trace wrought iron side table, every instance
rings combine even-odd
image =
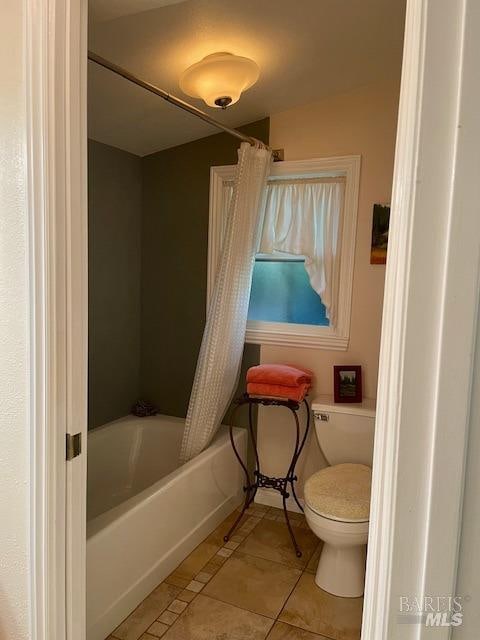
[[[287,488],[291,489],[291,493],[299,508],[303,513],[303,508],[298,499],[295,490],[295,483],[297,479],[295,472],[296,464],[304,447],[310,427],[310,408],[306,399],[301,403],[291,400],[283,400],[275,398],[252,396],[246,394],[235,401],[236,406],[230,422],[230,438],[233,450],[245,474],[246,484],[243,488],[246,496],[242,510],[224,539],[227,542],[241,520],[245,512],[253,501],[258,488],[267,488],[274,489],[282,495],[283,507],[286,522],[295,552],[297,557],[301,557],[302,553],[298,545],[290,522],[286,505],[286,501],[290,494]],[[296,433],[295,446],[290,464],[284,477],[272,477],[264,475],[261,471],[256,439],[253,429],[253,405],[275,406],[284,407],[291,411],[295,421]],[[232,432],[235,414],[239,408],[245,404],[249,405],[249,430],[255,454],[255,466],[253,482],[245,462],[243,461],[236,448]],[[305,432],[300,440],[300,424],[298,413],[302,403],[306,408],[307,414]]]

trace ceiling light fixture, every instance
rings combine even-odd
[[[251,87],[258,79],[260,71],[258,66],[253,60],[228,53],[222,52],[209,55],[187,69],[181,75],[179,84],[183,92],[190,96],[203,99],[210,107],[224,108],[235,103],[239,100],[241,93]]]

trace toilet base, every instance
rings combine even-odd
[[[366,545],[346,546],[335,546],[325,542],[321,554],[315,578],[316,585],[323,590],[336,596],[353,598],[362,596],[364,592],[366,553]]]

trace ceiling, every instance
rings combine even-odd
[[[398,79],[401,65],[405,0],[90,0],[89,48],[154,84],[194,104],[230,126],[237,126],[303,104],[374,82]],[[89,137],[141,156],[215,133],[216,129],[91,62],[89,66]],[[256,85],[243,94],[239,102],[225,111],[209,108],[201,101],[186,97],[178,87],[178,79],[183,70],[206,55],[217,51],[227,51],[254,59],[260,65],[261,75]]]
[[[185,1],[186,0],[89,0],[89,12],[90,20],[97,22],[109,21],[117,18],[150,10]]]

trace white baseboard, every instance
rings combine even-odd
[[[278,508],[283,508],[283,500],[281,495],[277,490],[261,488],[257,490],[255,498],[255,503]],[[286,502],[287,510],[298,513],[302,512],[291,495]],[[303,505],[304,503],[303,499],[299,498],[299,502]]]

